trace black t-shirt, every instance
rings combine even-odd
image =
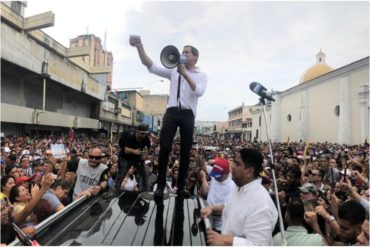
[[[71,160],[67,161],[67,170],[70,172],[74,172],[76,173],[78,167],[79,159],[73,159],[75,160]]]
[[[124,147],[128,147],[134,149],[144,149],[144,147],[150,148],[150,140],[147,134],[142,141],[138,141],[136,137],[136,135],[134,131],[130,131],[129,133],[124,133],[122,134],[119,142],[121,150],[120,152],[120,156],[125,159],[132,162],[137,164],[140,160],[142,155],[129,154],[125,154],[124,151]]]
[[[12,223],[8,223],[4,225],[1,225],[1,243],[9,244],[14,241],[16,237],[14,228],[13,227],[11,224]]]

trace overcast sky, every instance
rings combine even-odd
[[[228,111],[242,104],[251,105],[258,102],[258,97],[249,90],[249,82],[258,81],[269,89],[283,91],[298,84],[301,74],[316,62],[315,56],[321,48],[326,55],[326,63],[333,68],[339,68],[369,55],[369,1],[328,2],[314,1],[297,2],[289,1],[280,2],[238,1],[219,2],[215,1],[149,1],[127,0],[123,1],[111,0],[60,0],[56,1],[44,0],[31,0],[25,11],[25,17],[47,11],[55,12],[55,26],[42,29],[63,45],[68,47],[70,39],[86,33],[94,34],[104,40],[104,34],[107,29],[106,49],[112,52],[114,57],[113,78],[113,88],[125,88],[142,87],[156,94],[169,94],[169,81],[160,82],[158,77],[149,73],[139,60],[136,49],[128,45],[129,34],[141,35],[147,53],[155,63],[160,64],[159,55],[165,45],[175,45],[180,50],[187,44],[193,45],[200,50],[198,65],[208,76],[207,92],[199,99],[197,120],[216,121],[227,121]]]

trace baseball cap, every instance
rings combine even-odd
[[[230,168],[228,160],[221,158],[217,158],[214,160],[213,167],[213,168],[210,174],[210,176],[211,176],[217,179],[218,178],[222,177],[225,174],[229,173]]]
[[[24,184],[22,183],[27,182],[31,180],[32,178],[33,177],[22,176],[16,179],[16,184],[19,185]]]
[[[144,124],[140,124],[137,129],[137,132],[145,134],[149,133],[148,126],[149,125]]]
[[[318,192],[316,186],[314,184],[310,183],[305,183],[303,186],[299,187],[300,191],[304,193],[311,193],[315,195],[317,195]]]

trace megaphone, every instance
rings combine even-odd
[[[162,51],[160,55],[160,59],[164,67],[168,68],[169,69],[175,68],[178,64],[186,64],[187,62],[187,57],[179,53],[178,49],[174,46],[170,45],[167,45]]]

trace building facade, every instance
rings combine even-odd
[[[253,106],[244,106],[244,104],[233,109],[228,112],[229,117],[228,122],[228,130],[226,134],[226,139],[238,139],[242,141],[252,141],[252,116],[250,110]]]
[[[18,135],[35,131],[59,134],[68,132],[71,127],[77,132],[96,132],[106,125],[109,129],[116,124],[116,130],[132,124],[132,118],[131,107],[113,96],[108,90],[108,75],[112,70],[102,66],[91,66],[87,63],[79,62],[72,58],[87,56],[92,57],[91,50],[88,46],[77,46],[67,48],[39,29],[53,26],[55,17],[51,11],[25,18],[23,16],[25,4],[15,4],[7,2],[1,2],[1,95],[1,132],[6,135],[11,134]]]
[[[108,86],[108,90],[112,90],[112,82],[113,60],[113,56],[111,52],[106,51],[106,47],[102,46],[101,39],[93,34],[84,34],[86,35],[81,35],[76,38],[70,39],[70,48],[84,48],[88,50],[88,54],[70,58],[76,64],[84,67],[88,66],[91,76],[97,80],[104,85]]]
[[[337,69],[333,69],[329,66],[325,66],[325,55],[321,50],[317,56],[317,60],[316,64],[306,71],[302,76],[298,85],[281,92],[274,95],[275,102],[269,102],[266,108],[266,112],[267,124],[269,128],[271,140],[283,142],[288,140],[293,141],[320,142],[330,142],[344,144],[355,144],[364,143],[365,139],[369,139],[369,56]],[[251,110],[253,126],[253,138],[259,141],[266,141],[267,137],[262,107],[258,105],[256,109]]]
[[[157,119],[158,123],[158,130],[160,130],[162,125],[163,117],[167,107],[169,98],[169,95],[165,94],[154,94],[156,95],[150,94],[150,90],[141,90],[138,92],[142,95],[143,99],[144,106],[143,108],[143,112],[148,115],[151,115]]]

